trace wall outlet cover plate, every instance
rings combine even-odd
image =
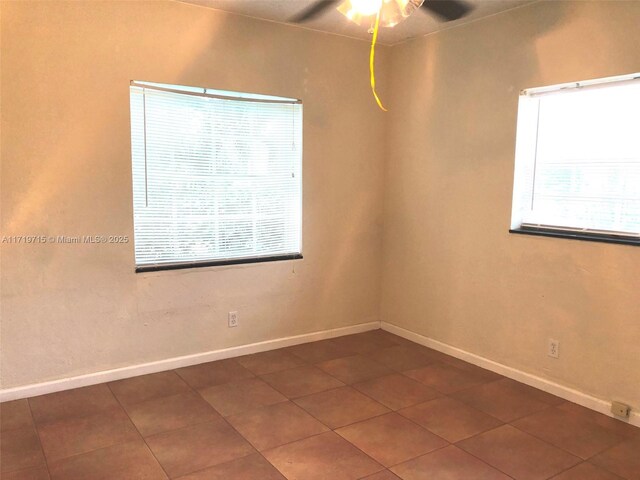
[[[611,405],[611,412],[615,415],[619,417],[626,418],[628,418],[630,414],[630,410],[631,410],[629,406],[620,402],[613,401]]]

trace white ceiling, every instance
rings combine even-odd
[[[475,7],[471,13],[462,19],[456,21],[441,23],[421,9],[415,12],[405,21],[393,28],[382,28],[379,35],[379,42],[389,45],[461,24],[466,23],[532,2],[537,0],[466,0]],[[267,20],[288,24],[288,20],[314,2],[316,0],[178,0],[183,2]],[[366,26],[359,26],[349,21],[335,9],[330,9],[320,17],[300,25],[306,28],[368,40],[370,39]]]

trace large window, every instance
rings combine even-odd
[[[130,88],[135,246],[136,270],[140,271],[197,266],[301,258],[302,106],[300,101],[293,99],[133,81]]]
[[[630,243],[640,243],[640,74],[526,90],[520,95],[517,134],[516,161],[511,229],[516,232]]]

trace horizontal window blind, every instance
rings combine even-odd
[[[595,83],[582,88],[544,89],[540,94],[530,91],[520,98],[512,228],[535,227],[616,235],[640,238],[640,133],[640,81],[627,79],[623,81]]]
[[[302,135],[302,104],[296,100],[260,95],[254,96],[171,85],[133,83],[130,88],[135,246],[136,266],[169,265],[295,255],[301,253]]]

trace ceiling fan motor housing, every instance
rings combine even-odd
[[[345,0],[337,8],[343,15],[353,22],[359,25],[370,25],[379,11],[380,13],[380,27],[392,27],[396,25],[407,18],[417,9],[423,4],[424,0],[378,0],[378,2],[370,0]]]

